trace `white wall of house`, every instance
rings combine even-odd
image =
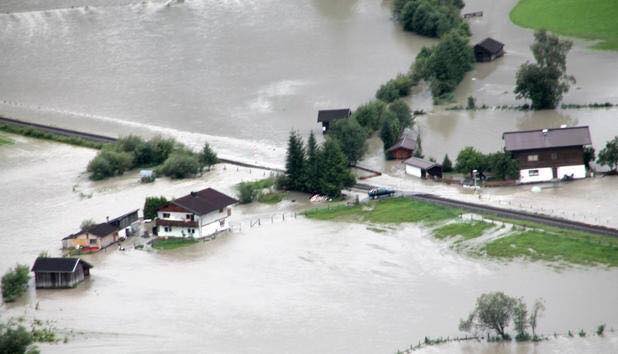
[[[171,220],[182,221],[184,221],[191,220],[187,218],[187,215],[192,215],[192,213],[188,212],[172,212],[158,211],[156,216],[160,219]],[[169,216],[167,215],[164,216],[164,214],[169,214]]]
[[[553,179],[553,171],[551,167],[543,168],[524,169],[520,170],[520,183],[528,183],[549,181]]]
[[[407,174],[421,178],[422,177],[422,173],[420,168],[408,165],[406,165],[406,174]]]
[[[557,178],[562,178],[566,175],[569,176],[573,175],[573,178],[578,179],[587,177],[586,176],[586,170],[585,165],[581,164],[583,165],[562,166],[557,168]]]
[[[158,228],[158,236],[163,237],[180,237],[178,238],[187,237],[193,237],[197,238],[201,237],[199,233],[199,228],[180,227],[176,226],[164,226],[160,225]]]

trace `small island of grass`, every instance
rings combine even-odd
[[[439,228],[433,231],[434,233],[434,237],[438,239],[444,239],[459,236],[464,240],[468,240],[482,236],[486,230],[492,227],[492,225],[486,222],[482,222],[460,222],[450,223]]]
[[[193,245],[199,241],[194,238],[168,238],[166,239],[162,238],[158,238],[152,242],[152,248],[159,250],[172,250]]]
[[[601,40],[594,48],[608,50],[618,50],[618,7],[615,0],[598,0],[594,1],[580,0],[520,0],[510,13],[510,19],[517,25],[528,28],[539,29],[543,28],[558,34],[593,40]]]
[[[0,146],[5,145],[12,144],[13,142],[13,141],[6,137],[2,136],[0,136]]]

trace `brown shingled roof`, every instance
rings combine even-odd
[[[175,200],[172,203],[199,215],[203,215],[214,211],[222,209],[230,205],[236,204],[239,201],[234,198],[228,196],[212,188],[207,188],[197,192],[191,192],[190,194]]]
[[[506,132],[503,135],[506,151],[516,151],[553,148],[562,147],[591,145],[591,138],[588,125],[579,127],[574,127],[526,131]]]
[[[416,148],[417,142],[413,137],[409,134],[404,133],[394,145],[389,148],[386,152],[390,152],[397,149],[402,148],[407,149],[412,151]]]

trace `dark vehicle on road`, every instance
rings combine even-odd
[[[374,188],[376,189],[371,189],[368,193],[368,195],[370,199],[374,199],[392,197],[395,193],[395,191],[391,189],[387,188]]]

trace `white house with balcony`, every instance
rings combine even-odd
[[[186,237],[203,238],[230,229],[229,220],[232,211],[231,207],[239,201],[235,199],[211,188],[208,188],[197,192],[192,192],[187,195],[172,201],[166,205],[158,209],[156,223],[155,221],[156,234],[161,237]]]

